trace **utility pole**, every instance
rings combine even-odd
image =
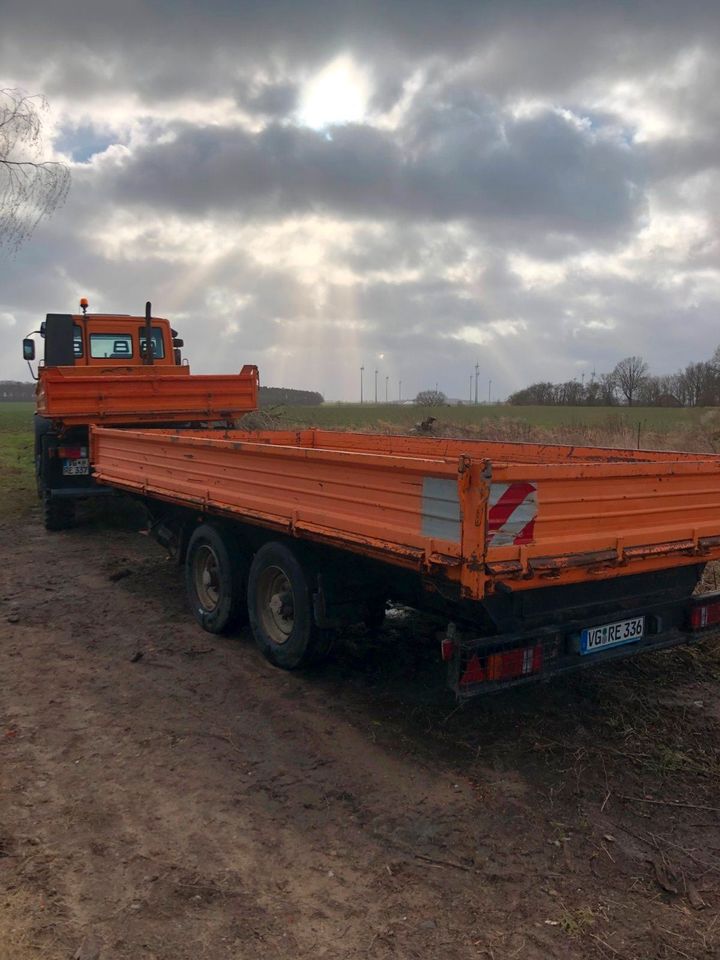
[[[364,366],[360,366],[360,404],[362,405],[364,400],[363,395],[363,384]]]
[[[379,403],[378,402],[378,371],[376,368],[374,372],[375,376],[375,385],[374,394],[375,404]]]
[[[475,369],[475,396],[474,401],[476,406],[479,401],[478,389],[479,377],[479,362],[476,362]]]
[[[389,376],[386,376],[385,380],[386,380],[385,386],[386,386],[385,394],[386,394],[385,398],[385,402],[388,403],[389,397]]]

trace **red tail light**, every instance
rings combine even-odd
[[[87,447],[83,446],[60,446],[56,448],[58,457],[68,459],[82,459],[87,457]]]
[[[720,600],[715,600],[709,603],[696,605],[691,608],[689,618],[690,628],[694,630],[700,630],[706,627],[720,623]]]
[[[542,668],[543,656],[542,644],[537,644],[530,646],[516,648],[484,656],[472,655],[460,680],[461,687],[481,682],[497,682],[510,680],[539,673]]]
[[[441,644],[441,659],[446,662],[450,661],[456,653],[456,642],[451,638],[447,637],[442,639]]]

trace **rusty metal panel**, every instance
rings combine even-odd
[[[537,445],[516,463],[492,459],[499,446],[478,441],[454,441],[308,430],[269,432],[147,431],[93,428],[91,454],[98,481],[228,515],[422,570],[459,583],[463,597],[480,599],[499,582],[513,590],[621,576],[720,558],[720,459],[643,454],[643,459],[602,457],[582,462],[567,455],[544,458],[548,447]]]
[[[116,366],[111,372],[92,367],[50,368],[42,372],[38,392],[38,412],[47,417],[68,424],[181,421],[230,419],[257,408],[258,377],[256,368],[250,367],[235,375],[191,375],[187,366],[131,366],[121,373]]]
[[[319,429],[303,431],[308,434],[313,434],[312,443],[318,447],[352,449],[409,456],[428,455],[429,449],[435,452],[431,455],[452,458],[468,455],[474,459],[487,458],[497,465],[534,463],[545,464],[588,463],[643,463],[648,462],[709,460],[720,459],[715,455],[710,454],[595,447],[560,444],[545,444],[524,442],[492,441],[480,439],[374,434]],[[290,431],[280,431],[279,436],[288,438],[295,435]]]
[[[451,571],[460,553],[460,539],[448,525],[429,531],[426,527],[427,490],[442,490],[446,496],[451,484],[457,487],[457,462],[440,458],[373,455],[344,450],[324,450],[308,445],[260,442],[258,435],[201,431],[139,431],[95,428],[92,432],[92,459],[98,481],[238,516],[247,520],[267,524],[295,535],[309,535],[371,554],[392,556],[421,567]]]
[[[526,545],[489,546],[486,559],[490,573],[505,581],[512,580],[526,589],[554,582],[577,582],[585,578],[607,577],[714,559],[719,555],[717,537],[720,530],[720,461],[716,457],[700,460],[678,456],[672,461],[621,463],[539,464],[532,466],[509,464],[496,467],[493,481],[515,482],[532,480],[537,490],[537,509],[532,538]]]

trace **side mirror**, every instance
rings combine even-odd
[[[35,344],[33,340],[29,338],[23,339],[23,359],[29,362],[35,360]]]
[[[180,348],[184,347],[184,342],[183,338],[173,337],[173,347]]]

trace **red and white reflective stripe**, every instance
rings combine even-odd
[[[534,525],[537,514],[537,503],[536,484],[528,482],[517,482],[513,483],[491,483],[488,510],[488,546],[518,545],[532,541],[534,534]]]

